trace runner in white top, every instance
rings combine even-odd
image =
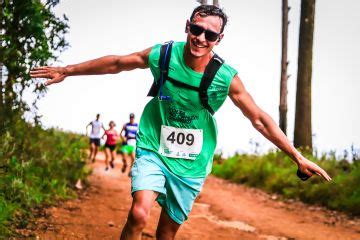
[[[102,122],[99,121],[100,115],[101,114],[97,114],[96,116],[96,120],[91,121],[86,127],[86,135],[88,135],[88,127],[91,126],[90,141],[90,151],[89,160],[92,160],[90,161],[95,162],[96,157],[98,150],[99,145],[100,147],[101,129],[103,129],[105,133],[105,129],[102,123]]]

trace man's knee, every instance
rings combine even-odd
[[[129,215],[129,219],[132,226],[133,227],[137,228],[142,229],[144,228],[149,217],[149,210],[140,204],[135,204],[131,209]]]

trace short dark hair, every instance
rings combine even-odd
[[[193,10],[193,11],[190,18],[190,22],[192,22],[196,14],[200,14],[198,15],[202,17],[211,16],[217,16],[221,18],[222,20],[222,24],[220,33],[222,33],[224,30],[225,26],[227,23],[227,16],[223,11],[223,10],[218,7],[214,5],[201,5],[197,7]]]

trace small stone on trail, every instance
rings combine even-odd
[[[84,189],[83,188],[83,187],[80,179],[79,178],[75,186],[78,190]]]
[[[109,227],[114,227],[115,226],[114,222],[110,221],[108,223]]]

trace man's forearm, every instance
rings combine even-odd
[[[71,65],[66,66],[64,69],[64,74],[67,76],[88,75],[112,74],[122,71],[118,63],[118,56],[110,55],[111,56],[106,56],[96,59],[77,64]]]
[[[298,164],[301,159],[301,154],[295,149],[286,136],[276,124],[272,118],[265,113],[264,113],[257,122],[258,123],[253,124],[256,129],[264,136],[293,159],[294,162]]]

